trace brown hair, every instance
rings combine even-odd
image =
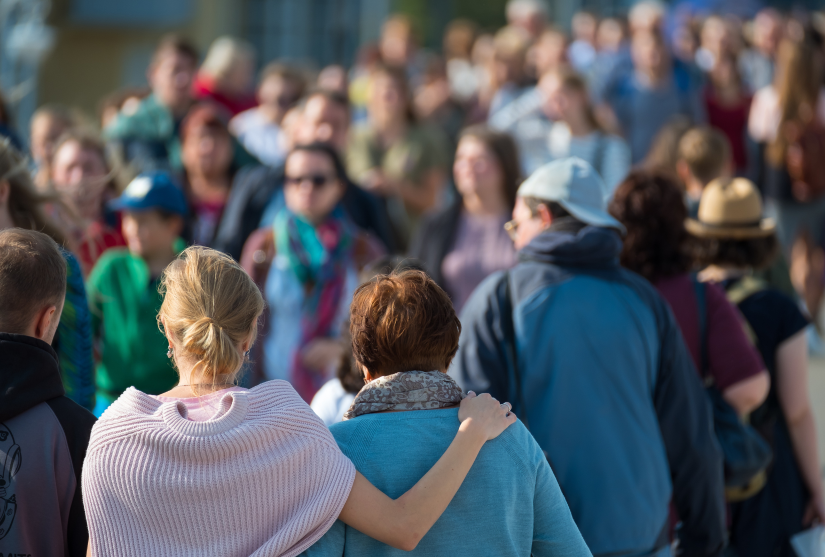
[[[550,72],[550,74],[556,76],[563,88],[581,95],[586,101],[584,107],[585,117],[590,127],[596,131],[605,131],[595,115],[588,90],[587,80],[581,74],[567,67],[561,67]]]
[[[9,183],[10,193],[8,200],[8,210],[12,221],[16,227],[43,232],[50,237],[59,245],[66,245],[66,240],[62,233],[44,214],[43,205],[47,203],[58,203],[57,198],[38,193],[33,183],[25,157],[13,146],[8,138],[2,138],[0,142],[0,182],[5,181]]]
[[[728,268],[761,270],[770,267],[778,253],[778,241],[775,233],[765,237],[748,239],[700,238],[696,240],[695,254],[697,262],[703,267],[711,265]]]
[[[485,146],[496,158],[502,171],[503,179],[504,196],[511,210],[515,204],[516,194],[521,181],[521,174],[518,151],[515,141],[509,134],[495,130],[484,125],[474,125],[463,130],[459,137],[459,141],[465,137],[472,137],[482,142]]]
[[[83,151],[94,151],[99,157],[107,171],[111,170],[107,155],[105,145],[98,135],[88,130],[80,128],[72,128],[62,134],[56,142],[52,154],[52,159],[48,164],[53,165],[54,159],[58,151],[65,145],[72,142],[77,142]],[[110,180],[110,187],[112,185]]]
[[[622,266],[635,272],[652,281],[684,273],[690,270],[692,265],[691,254],[692,238],[685,229],[684,223],[687,213],[682,191],[678,184],[665,173],[645,170],[637,170],[631,172],[618,187],[609,206],[609,212],[624,225],[627,231],[620,259]]]
[[[670,119],[657,133],[649,150],[641,164],[646,169],[665,172],[677,177],[676,167],[678,160],[678,154],[679,142],[684,135],[692,126],[691,119],[685,116],[679,115]]]
[[[59,306],[63,300],[66,291],[67,271],[65,259],[55,241],[45,234],[36,231],[12,228],[0,231],[0,331],[20,334],[26,331],[36,313],[43,308],[53,305]]]
[[[400,372],[446,370],[457,352],[461,326],[448,295],[422,271],[408,270],[378,276],[359,287],[354,296],[351,307],[350,326],[354,358],[357,364],[364,366],[374,375],[389,375]]]
[[[246,340],[256,338],[257,321],[264,308],[264,301],[258,288],[250,277],[232,258],[218,251],[194,245],[187,249],[164,270],[159,289],[164,298],[158,317],[158,324],[163,332],[163,318],[168,328],[165,332],[175,339],[183,351],[182,358],[193,358],[196,362],[190,382],[208,381],[214,384],[234,381],[245,359],[238,348]],[[225,380],[217,380],[218,376],[225,376]]]
[[[705,185],[720,176],[731,158],[729,141],[725,135],[718,130],[707,126],[701,126],[690,129],[679,141],[678,150],[679,159],[685,161],[692,175]]]
[[[373,69],[370,75],[372,81],[376,76],[381,75],[388,77],[399,89],[406,102],[405,113],[406,118],[409,123],[413,123],[416,119],[413,107],[413,99],[405,69],[382,63],[378,63]]]
[[[780,122],[775,138],[767,147],[767,157],[774,166],[783,166],[788,145],[787,133],[789,124],[800,124],[805,125],[815,119],[819,93],[822,82],[821,60],[819,50],[813,43],[811,39],[807,37],[801,40],[784,39],[778,47],[774,86],[779,98]]]
[[[199,58],[198,50],[190,40],[178,34],[170,33],[162,37],[157,46],[153,54],[150,65],[154,66],[159,62],[161,57],[167,53],[172,52],[190,58],[194,66],[197,66]]]
[[[261,84],[268,79],[274,77],[278,77],[297,86],[298,91],[297,98],[302,97],[307,84],[306,78],[303,72],[297,68],[288,64],[281,62],[272,62],[267,65],[261,70],[258,83]]]

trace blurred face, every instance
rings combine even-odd
[[[554,115],[556,119],[558,119],[569,122],[580,117],[584,109],[585,100],[583,95],[564,86],[559,78],[551,75],[541,81],[541,90],[545,99],[545,113]]]
[[[281,118],[299,99],[299,91],[297,85],[293,82],[278,75],[274,75],[264,80],[261,84],[258,90],[258,97],[259,103],[266,106]]]
[[[624,38],[624,32],[620,23],[613,19],[605,19],[599,24],[596,39],[598,50],[615,51],[619,49]]]
[[[457,189],[461,195],[475,194],[481,196],[488,194],[502,193],[503,185],[503,174],[498,160],[482,141],[472,136],[466,136],[460,140],[457,150],[454,165],[454,176]]]
[[[285,185],[284,189],[285,201],[288,208],[295,213],[302,216],[316,225],[322,223],[333,210],[344,194],[344,186],[337,177],[332,161],[325,154],[298,150],[289,155],[285,164]]]
[[[155,256],[168,253],[179,234],[182,226],[181,218],[176,216],[166,219],[156,210],[147,210],[138,212],[124,211],[122,215],[122,232],[131,253],[144,258],[151,258]]]
[[[638,32],[633,36],[632,45],[632,58],[636,69],[648,74],[659,75],[664,67],[665,58],[661,43],[653,33],[643,32]]]
[[[563,35],[554,32],[552,33],[545,33],[533,49],[533,56],[535,63],[537,73],[541,75],[564,64],[566,60],[567,41]]]
[[[153,92],[162,104],[175,110],[185,107],[191,100],[191,90],[196,68],[195,63],[190,57],[173,50],[168,50],[164,53],[161,53],[156,63],[150,68],[148,77]]]
[[[370,103],[369,110],[371,115],[380,121],[402,117],[406,110],[407,104],[407,100],[402,89],[396,81],[390,76],[382,73],[378,73],[373,76],[371,86]]]
[[[314,142],[330,143],[341,153],[345,150],[349,123],[349,115],[345,108],[334,103],[321,96],[314,96],[307,101],[302,115],[295,126],[295,142],[299,144],[306,144]]]
[[[93,149],[85,148],[77,141],[70,141],[63,144],[54,155],[51,171],[52,182],[56,190],[64,195],[79,213],[89,218],[97,218],[102,200],[102,196],[107,184],[107,167],[99,152]]]
[[[182,154],[183,162],[187,172],[210,177],[228,174],[232,159],[232,145],[228,133],[211,126],[201,125],[190,130],[185,137],[182,147]]]
[[[230,95],[239,96],[249,94],[253,89],[255,69],[253,60],[245,58],[237,59],[229,72],[221,81],[221,89]]]
[[[779,16],[771,12],[760,12],[756,17],[754,21],[753,34],[753,42],[757,49],[764,54],[771,57],[775,55],[779,43],[782,37],[782,22]]]
[[[520,250],[526,246],[537,236],[547,228],[539,215],[533,215],[523,198],[518,197],[513,212],[513,223],[516,227],[513,240],[516,250]]]
[[[42,114],[31,121],[31,151],[34,161],[41,164],[51,158],[55,144],[58,138],[67,130],[67,126],[62,122],[48,114]]]

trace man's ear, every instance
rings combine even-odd
[[[536,210],[536,214],[542,222],[544,228],[548,228],[552,225],[553,221],[553,217],[548,207],[544,204],[540,204]]]
[[[32,325],[32,332],[34,337],[51,344],[52,338],[49,338],[50,334],[53,336],[53,331],[57,328],[54,326],[57,319],[59,321],[60,316],[56,305],[51,305],[42,309],[38,312]]]
[[[7,179],[0,181],[0,206],[4,206],[7,205],[10,197],[10,191],[11,187]]]

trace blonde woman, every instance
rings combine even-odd
[[[416,485],[396,500],[389,499],[361,475],[339,449],[329,431],[286,381],[271,381],[248,390],[233,386],[256,334],[256,325],[265,303],[251,278],[229,257],[208,248],[191,247],[166,269],[161,283],[166,295],[158,319],[169,341],[169,353],[180,373],[180,385],[157,397],[130,388],[103,414],[92,432],[83,475],[84,500],[90,532],[91,555],[150,555],[297,556],[330,529],[336,518],[379,541],[404,550],[412,550],[449,505],[484,443],[515,422],[515,416],[488,395],[466,397],[460,404],[460,429],[444,455]]]
[[[198,71],[193,86],[195,99],[212,101],[225,108],[231,117],[258,105],[254,94],[255,50],[248,42],[229,36],[224,36],[216,39],[210,47],[203,62]]]

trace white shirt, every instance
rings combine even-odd
[[[281,127],[265,118],[257,107],[237,114],[229,123],[230,132],[235,135],[244,148],[266,165],[275,167],[283,164],[287,154],[287,140]]]
[[[630,150],[626,142],[618,136],[601,132],[593,132],[583,137],[574,137],[566,123],[560,121],[553,124],[548,137],[548,162],[553,160],[573,156],[579,157],[591,164],[600,174],[612,195],[615,190],[628,174],[631,166],[631,157]]]
[[[343,420],[343,415],[350,407],[355,399],[355,395],[344,390],[343,386],[338,378],[333,378],[324,384],[315,395],[310,406],[310,407],[316,414],[328,427]]]

